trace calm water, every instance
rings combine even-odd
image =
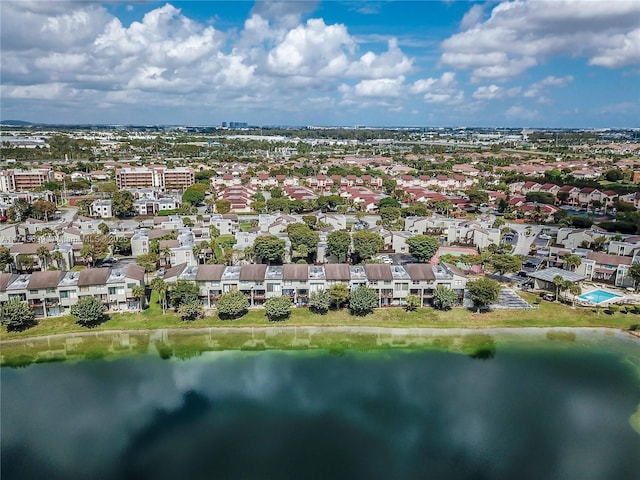
[[[184,361],[146,356],[108,361],[102,360],[34,365],[21,369],[2,368],[2,479],[14,479],[297,479],[616,479],[640,479],[640,435],[631,428],[629,420],[640,402],[637,344],[619,349],[596,349],[562,345],[554,348],[498,349],[494,358],[481,360],[457,354],[428,351],[398,351],[334,355],[316,352],[209,353]]]

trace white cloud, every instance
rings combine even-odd
[[[484,14],[485,5],[476,4],[472,6],[470,10],[464,15],[460,23],[461,30],[466,30],[478,24]]]
[[[355,85],[354,92],[356,96],[367,97],[398,97],[401,93],[404,80],[404,77],[392,79],[387,78],[383,79],[364,80]]]
[[[351,64],[346,74],[353,77],[381,78],[388,77],[393,77],[409,73],[412,69],[413,60],[405,56],[398,46],[396,38],[388,41],[388,50],[378,55],[370,51],[360,57],[358,61]]]
[[[416,94],[423,94],[424,100],[428,103],[435,103],[458,104],[462,102],[464,98],[464,92],[457,88],[456,74],[453,72],[445,72],[438,78],[419,79],[412,84],[410,88],[410,92]]]
[[[442,45],[441,63],[449,67],[472,70],[473,80],[486,79],[506,80],[514,77],[552,56],[587,57],[591,65],[615,68],[640,62],[640,31],[637,27],[640,5],[638,1],[590,2],[575,0],[517,0],[510,2],[502,2],[494,8],[486,21],[470,26],[478,12],[470,11],[463,27],[468,29],[445,40]]]
[[[547,87],[556,87],[560,88],[565,87],[573,81],[573,76],[569,75],[568,76],[562,77],[549,76],[540,81],[533,84],[525,91],[524,96],[527,97],[536,97],[542,95],[545,90],[546,92]]]
[[[343,73],[347,69],[349,62],[347,55],[347,51],[353,51],[355,44],[349,35],[345,26],[339,24],[327,26],[322,19],[309,19],[305,25],[301,25],[289,31],[283,41],[268,54],[267,62],[272,73],[281,75],[324,76],[336,76]]]
[[[493,84],[491,85],[478,87],[472,95],[473,98],[481,100],[495,99],[501,97],[503,92],[503,88]]]

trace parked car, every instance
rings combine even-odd
[[[156,271],[158,277],[164,276],[166,273],[166,269],[165,267],[161,267]]]

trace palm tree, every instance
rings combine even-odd
[[[38,247],[36,251],[36,255],[37,255],[41,262],[41,270],[46,270],[48,261],[51,257],[51,254],[49,250],[46,246],[42,245],[42,246]]]
[[[139,300],[139,310],[142,311],[144,303],[145,293],[145,287],[142,285],[135,285],[132,289],[132,295]]]
[[[556,288],[555,299],[555,301],[558,301],[559,293],[564,283],[564,279],[561,275],[557,275],[553,278],[552,282]]]
[[[160,277],[155,277],[151,282],[151,286],[152,290],[158,292],[159,299],[161,306],[163,314],[165,314],[166,306],[166,295],[168,288],[168,286],[164,280]]]
[[[34,262],[35,264],[34,259],[32,255],[28,254],[19,254],[17,258],[21,268],[30,272],[33,270]]]
[[[51,256],[50,256],[52,261],[55,261],[56,265],[60,270],[64,270],[66,267],[64,260],[64,256],[61,251],[57,250],[53,250],[55,251],[51,252]]]
[[[561,286],[561,289],[564,290],[564,298],[566,304],[567,298],[567,293],[568,291],[574,283],[570,280],[564,280]]]
[[[88,244],[85,244],[80,251],[80,257],[84,259],[88,266],[89,266],[93,263],[94,257],[94,252],[92,246]]]
[[[582,290],[580,285],[576,283],[572,283],[569,287],[569,293],[573,296],[572,299],[572,308],[576,307],[575,306],[575,298],[582,293]]]
[[[574,254],[567,253],[562,257],[566,266],[569,267],[570,272],[571,271],[575,271],[575,269],[581,265],[581,258],[576,255],[572,255]]]

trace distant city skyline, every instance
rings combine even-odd
[[[345,2],[254,2],[232,1],[156,2],[0,1],[1,119],[48,123],[215,125],[236,121],[256,125],[467,126],[506,127],[631,128],[640,126],[640,1],[618,1],[523,0],[508,2]]]

